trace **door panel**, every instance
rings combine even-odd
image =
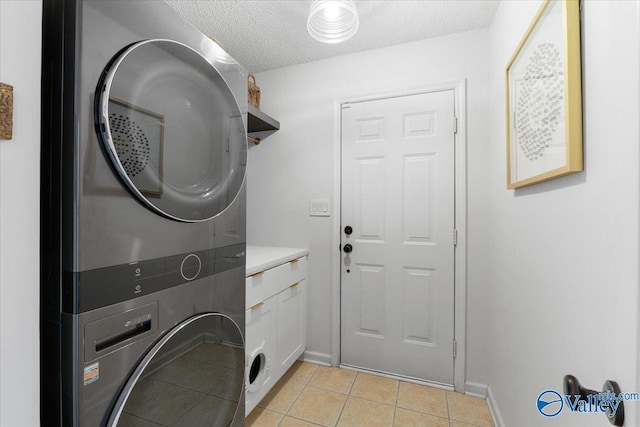
[[[384,334],[384,320],[380,314],[384,312],[385,303],[384,298],[384,267],[372,265],[358,265],[358,269],[359,279],[357,283],[360,297],[359,302],[359,330],[356,334],[372,334],[382,338]]]
[[[342,360],[344,364],[453,385],[453,334],[454,246],[453,241],[454,217],[454,91],[443,91],[432,93],[376,100],[345,105],[342,111],[342,226],[353,226],[352,235],[342,234],[342,245],[352,244],[352,253],[343,253],[341,271]]]
[[[356,230],[359,230],[358,235],[360,239],[377,240],[383,240],[384,222],[384,209],[385,193],[379,189],[383,188],[384,180],[384,159],[380,158],[361,158],[357,160],[358,169],[356,178],[358,191],[356,196],[358,201],[357,209]]]
[[[425,344],[432,343],[432,324],[433,300],[432,293],[434,278],[433,271],[426,269],[421,269],[405,268],[403,278],[403,331],[402,336],[403,342],[417,344]]]
[[[429,241],[431,236],[431,208],[434,204],[432,198],[433,172],[434,168],[432,167],[435,160],[430,154],[429,156],[408,156],[404,158],[403,215],[403,234],[405,243],[411,242],[416,243],[423,243]]]

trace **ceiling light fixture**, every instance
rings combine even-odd
[[[311,6],[307,23],[307,27],[309,34],[317,40],[326,43],[334,44],[342,42],[350,38],[357,32],[359,25],[359,19],[357,13],[355,4],[353,0],[314,0]]]

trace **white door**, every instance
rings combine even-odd
[[[348,365],[453,385],[454,279],[454,90],[436,92],[347,104],[342,108],[342,183],[341,348],[341,363]],[[344,231],[348,225],[352,228],[351,235]]]

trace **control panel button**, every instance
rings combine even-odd
[[[194,254],[188,254],[183,260],[181,264],[181,274],[184,279],[189,281],[195,279],[199,275],[202,266],[200,258]]]

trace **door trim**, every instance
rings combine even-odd
[[[458,231],[457,242],[454,253],[454,339],[457,346],[457,354],[454,360],[454,390],[461,392],[465,392],[466,369],[466,289],[467,220],[467,141],[466,118],[466,79],[449,81],[411,88],[382,93],[353,95],[335,99],[334,104],[333,149],[334,169],[332,226],[331,245],[337,253],[332,258],[332,299],[331,362],[332,366],[339,366],[341,353],[340,342],[340,311],[341,306],[340,285],[340,259],[341,191],[341,116],[343,104],[427,93],[445,90],[454,90],[454,110],[458,120],[455,138],[455,161],[454,165],[455,189],[455,207],[454,218],[456,230]]]

